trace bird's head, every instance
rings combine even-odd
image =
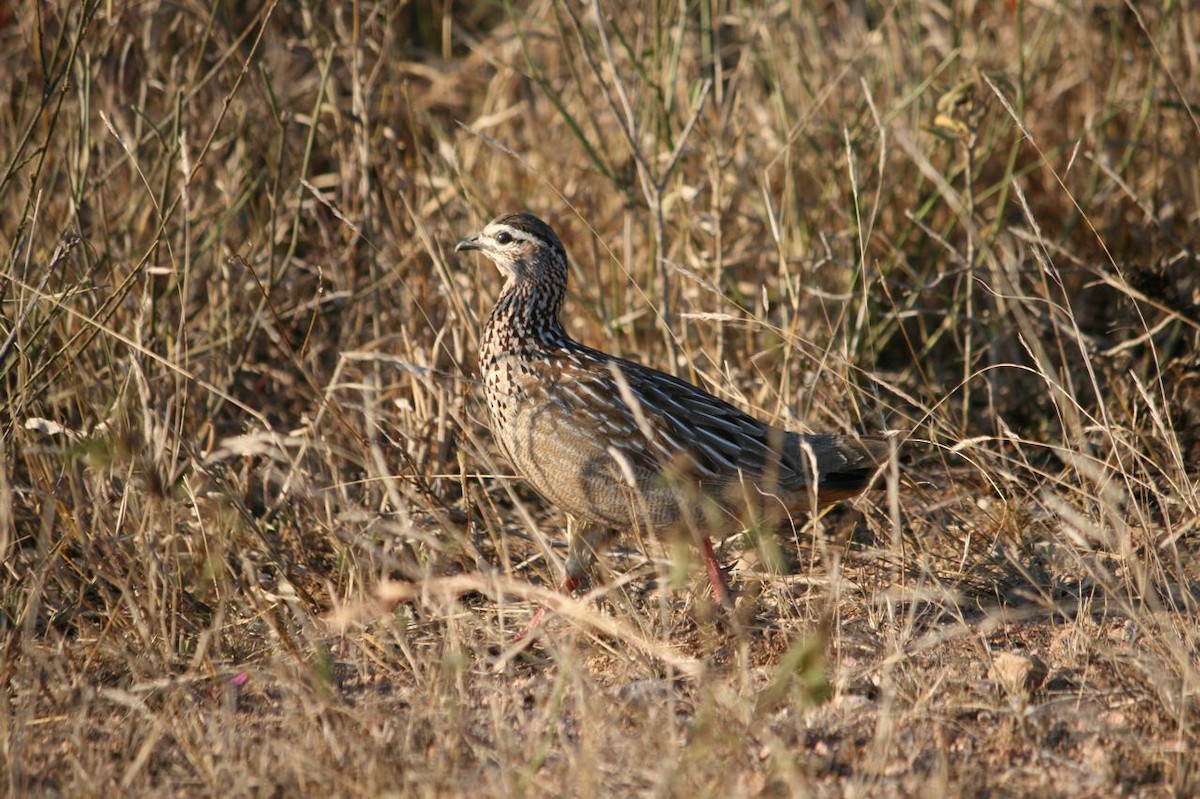
[[[455,246],[456,252],[478,251],[492,261],[506,277],[511,288],[528,284],[547,284],[565,291],[566,275],[566,256],[562,243],[552,229],[543,221],[529,213],[516,213],[497,218],[479,232],[465,238]]]

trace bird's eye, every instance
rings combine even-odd
[[[500,231],[495,237],[496,242],[501,245],[507,245],[513,241],[512,235],[506,231]]]

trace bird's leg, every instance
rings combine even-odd
[[[543,605],[538,610],[531,619],[529,623],[512,639],[514,643],[522,641],[534,633],[541,624],[549,609],[548,607]],[[570,595],[577,588],[581,581],[568,574],[560,584],[558,588],[559,593]]]
[[[598,552],[603,550],[615,535],[617,531],[587,522],[577,521],[573,518],[569,518],[567,527],[568,553],[565,576],[558,588],[559,593],[569,595],[583,583],[588,571]],[[535,614],[523,630],[514,638],[514,642],[523,640],[535,631],[541,624],[549,609],[544,605]]]
[[[734,608],[733,594],[724,571],[717,559],[710,538],[702,535],[700,542],[701,549],[706,566],[715,600],[725,608],[730,609]]]

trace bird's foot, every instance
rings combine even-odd
[[[548,606],[542,605],[534,615],[529,622],[510,642],[515,645],[530,640],[534,634],[540,627],[549,610]],[[569,595],[583,582],[579,577],[568,575],[558,587],[558,593]]]

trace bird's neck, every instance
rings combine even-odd
[[[549,291],[548,287],[532,283],[514,283],[506,286],[490,315],[484,329],[480,349],[481,363],[486,364],[501,356],[515,354],[535,356],[540,353],[566,346],[571,341],[562,325],[560,317],[563,298],[561,292]]]

